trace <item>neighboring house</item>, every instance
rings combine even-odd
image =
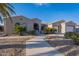
[[[41,20],[37,19],[38,18],[30,19],[23,16],[15,16],[10,18],[12,18],[12,22],[9,18],[6,18],[4,21],[4,33],[9,35],[15,32],[14,31],[15,24],[19,24],[26,27],[27,31],[28,32],[34,30],[42,31],[41,30]]]
[[[75,32],[75,29],[76,23],[75,23],[71,21],[65,22],[67,21],[62,20],[49,24],[48,25],[48,26],[56,29],[57,30],[56,33],[62,33],[71,32]]]

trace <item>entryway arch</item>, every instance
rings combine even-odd
[[[39,24],[38,23],[34,23],[33,26],[34,30],[38,30],[39,32]]]

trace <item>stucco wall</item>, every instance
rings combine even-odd
[[[31,28],[33,29],[34,22],[35,24],[36,22],[39,26],[39,31],[41,31],[41,27],[42,23],[41,25],[41,20],[40,20],[36,18],[35,18],[31,20],[32,26]]]
[[[66,26],[64,21],[62,24],[61,22],[61,33],[65,33],[66,31]]]
[[[22,25],[27,27],[27,31],[29,31],[33,30],[33,25],[34,23],[38,23],[39,25],[39,29],[41,29],[41,21],[36,19],[32,19],[34,20],[24,17],[25,16],[19,16],[15,17],[12,17],[12,23],[9,18],[7,19],[5,19],[4,24],[4,31],[6,34],[10,34],[14,33],[14,28],[16,23],[20,23]]]
[[[76,23],[74,23],[74,22],[70,21],[69,22],[62,22],[62,23],[54,23],[53,26],[55,27],[56,26],[59,27],[58,31],[59,31],[59,33],[74,32],[75,31],[75,25],[76,25]],[[70,29],[67,28],[70,27]],[[73,28],[73,29],[72,28]],[[71,30],[72,29],[72,30]]]
[[[52,24],[48,24],[49,29],[50,28],[53,28]]]

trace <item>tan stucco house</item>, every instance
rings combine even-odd
[[[10,35],[14,33],[14,30],[15,24],[19,23],[21,25],[26,27],[27,28],[27,32],[34,30],[37,30],[39,33],[41,31],[42,33],[43,28],[48,28],[46,27],[55,28],[57,30],[56,33],[61,33],[72,32],[76,32],[74,31],[79,32],[79,25],[78,25],[72,21],[66,21],[62,20],[48,24],[46,24],[42,23],[40,19],[36,18],[31,19],[23,16],[14,16],[10,18],[12,18],[12,22],[9,18],[5,18],[4,23],[4,25],[0,26],[1,29],[0,32],[3,31],[5,34]]]
[[[49,26],[47,27],[54,28],[57,30],[56,33],[62,33],[71,32],[75,32],[76,28],[75,30],[76,23],[75,23],[72,21],[67,21],[62,20],[55,22],[47,25]]]
[[[12,18],[12,22],[9,18],[5,18],[4,23],[4,33],[9,35],[15,32],[14,31],[15,24],[19,23],[20,24],[23,26],[27,27],[27,32],[28,32],[35,29],[36,30],[40,31],[41,29],[41,20],[37,19],[39,18],[35,18],[31,19],[23,16],[14,16],[10,18]],[[36,26],[36,27],[35,28],[35,26]]]

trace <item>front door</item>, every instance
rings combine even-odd
[[[33,27],[35,31],[36,30],[39,31],[39,25],[36,23],[35,22]]]

